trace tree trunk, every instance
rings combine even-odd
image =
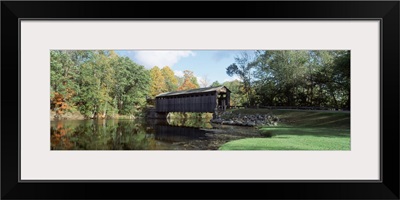
[[[335,96],[333,91],[330,90],[331,97],[333,98],[335,104],[335,108],[337,111],[338,108],[338,104]]]

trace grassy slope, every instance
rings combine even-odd
[[[321,111],[308,111],[286,110],[247,109],[234,110],[233,112],[239,112],[243,114],[257,114],[271,113],[279,117],[282,121],[278,126],[272,127],[263,127],[260,129],[263,134],[271,135],[274,137],[268,138],[248,138],[229,142],[220,147],[221,150],[350,150],[350,113],[331,112]]]

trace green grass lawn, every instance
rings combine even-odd
[[[239,112],[243,114],[257,114],[271,113],[279,117],[281,121],[278,126],[272,127],[261,127],[260,130],[261,134],[268,137],[260,138],[249,138],[232,141],[225,144],[220,147],[220,150],[350,150],[350,113],[335,112],[313,111],[275,110],[257,109],[240,109],[233,112]]]

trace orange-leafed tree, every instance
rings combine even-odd
[[[54,95],[53,99],[52,97],[52,102],[54,107],[53,109],[56,113],[55,117],[58,118],[60,118],[68,108],[68,104],[65,99],[63,95],[57,92],[55,92]]]
[[[180,87],[178,89],[179,91],[184,90],[194,89],[199,88],[199,86],[197,82],[197,80],[192,71],[188,70],[185,70],[184,73],[184,81]]]

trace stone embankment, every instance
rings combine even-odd
[[[226,125],[248,126],[274,126],[278,125],[279,119],[278,117],[274,116],[271,114],[247,114],[249,115],[241,114],[234,114],[231,112],[225,112],[225,113],[218,116],[214,119],[211,119],[210,122],[212,123]]]

